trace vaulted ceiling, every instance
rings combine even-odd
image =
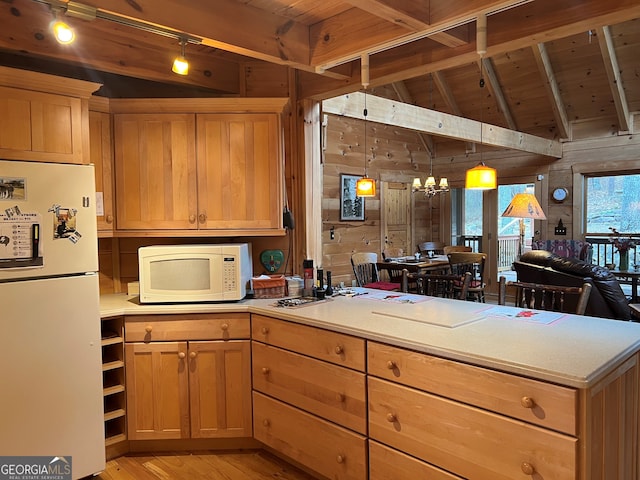
[[[58,46],[47,29],[52,16],[49,0],[3,0],[0,4],[0,64],[38,69],[50,62],[73,69],[100,72],[95,80],[106,84],[122,76],[184,87],[199,95],[246,95],[247,74],[260,75],[268,82],[287,84],[291,78],[288,67],[297,71],[297,97],[323,99],[362,89],[361,66],[363,59],[370,61],[368,91],[412,104],[558,141],[575,138],[597,131],[599,135],[633,132],[633,113],[640,111],[640,2],[636,0],[464,0],[214,0],[83,0],[80,6],[96,4],[98,12],[156,26],[198,39],[198,43],[187,45],[186,55],[192,66],[187,78],[170,73],[169,64],[179,50],[177,40],[101,18],[90,21],[68,16],[67,20],[77,31],[78,40],[71,46]],[[476,18],[487,14],[487,49],[482,56],[477,53]],[[153,92],[152,84],[141,84],[143,92]],[[479,86],[481,76],[485,81],[485,88]]]

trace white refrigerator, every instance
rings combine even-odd
[[[72,466],[72,478],[77,479],[102,471],[105,465],[98,269],[94,168],[90,165],[74,165],[0,160],[0,383],[0,456],[40,456],[61,457]]]

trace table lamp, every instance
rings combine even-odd
[[[519,218],[519,229],[520,241],[518,258],[524,253],[525,228],[524,218],[530,218],[536,220],[546,220],[546,217],[541,207],[534,194],[530,193],[517,193],[513,198],[501,216],[504,217],[512,217]]]

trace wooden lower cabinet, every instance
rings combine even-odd
[[[369,440],[369,480],[416,480],[420,479],[429,480],[464,480],[463,478],[452,474],[441,469],[396,450],[388,447],[372,440]]]
[[[335,480],[367,480],[367,456],[366,437],[259,393],[253,392],[254,414],[254,437],[266,445],[327,478]]]
[[[249,316],[245,314],[210,314],[206,315],[155,315],[127,317],[125,329],[125,350],[128,438],[132,440],[203,438],[242,438],[252,436],[250,340],[246,339],[234,339],[235,336],[249,336]]]

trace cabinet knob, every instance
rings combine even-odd
[[[392,413],[388,413],[386,417],[387,421],[391,423],[393,423],[397,421],[397,417],[396,415]]]
[[[397,367],[397,365],[395,361],[389,360],[387,363],[387,368],[390,370],[396,369]]]
[[[270,426],[270,420],[268,419],[264,419],[262,423],[263,423],[263,426],[268,427]]]
[[[521,465],[521,469],[524,474],[528,475],[532,475],[535,473],[535,469],[534,466],[529,463],[525,462],[524,461]]]
[[[179,352],[178,355],[178,356],[180,359],[184,359],[186,356],[187,355],[183,352]]]
[[[145,331],[148,333],[150,333],[154,330],[153,329],[152,325],[148,325],[145,327]]]
[[[337,455],[336,459],[337,463],[341,464],[344,463],[345,459],[345,456],[341,455]]]
[[[107,215],[105,219],[107,221],[105,222],[109,224],[113,223],[113,216],[111,215]]]
[[[193,359],[197,357],[197,352],[193,351],[192,350],[189,354],[189,357]]]
[[[263,367],[261,370],[261,372],[265,375],[269,374],[270,372],[270,368],[268,367]]]
[[[198,219],[200,223],[205,223],[207,218],[206,214],[205,213],[201,213],[200,215],[199,213]]]
[[[262,327],[261,329],[261,333],[265,335],[269,333],[269,328],[267,327]]]
[[[532,398],[527,396],[523,396],[521,399],[521,405],[525,408],[531,409],[532,408],[535,406],[535,402]]]
[[[340,355],[341,354],[344,352],[344,348],[340,345],[337,345],[334,350],[336,354]]]
[[[227,331],[229,328],[229,324],[225,323],[223,323],[224,324],[221,324],[220,328],[222,329],[220,330]]]
[[[188,219],[190,224],[194,224],[196,221],[196,216],[194,215],[189,215],[189,219]]]
[[[337,393],[336,396],[337,401],[342,403],[343,402],[346,400],[346,395],[343,393]]]

